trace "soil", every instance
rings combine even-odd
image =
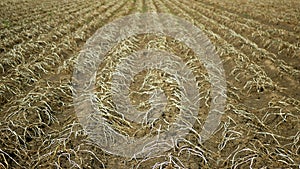
[[[221,1],[213,0],[122,0],[118,1],[74,0],[65,1],[55,0],[36,1],[32,0],[2,0],[0,6],[0,168],[106,168],[110,169],[121,168],[188,168],[192,169],[205,168],[300,168],[300,162],[300,37],[300,3],[295,0],[282,1],[278,0],[225,0]],[[225,72],[227,91],[226,105],[218,128],[210,138],[204,142],[199,141],[199,135],[207,117],[212,99],[209,94],[211,92],[208,73],[193,51],[184,44],[166,36],[144,35],[133,37],[115,46],[106,56],[97,73],[97,84],[94,90],[103,105],[96,105],[107,111],[103,117],[112,128],[119,132],[133,137],[156,136],[161,131],[167,131],[170,124],[175,122],[180,109],[178,93],[178,83],[169,80],[175,76],[159,70],[145,70],[134,77],[130,87],[130,102],[141,111],[150,111],[149,96],[141,93],[160,88],[167,97],[166,111],[156,120],[148,124],[138,124],[122,117],[121,113],[117,112],[110,93],[111,75],[118,62],[130,54],[146,47],[174,53],[186,63],[191,61],[190,67],[195,68],[193,74],[196,78],[199,95],[199,112],[195,122],[185,137],[175,142],[173,148],[154,157],[138,158],[131,158],[119,156],[105,150],[93,140],[79,119],[74,101],[74,85],[73,72],[77,57],[88,39],[102,26],[124,16],[138,12],[154,12],[169,13],[180,17],[194,24],[209,38],[222,62]],[[86,104],[81,104],[82,113],[89,110]],[[145,84],[145,77],[158,79]]]

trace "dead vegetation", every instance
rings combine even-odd
[[[54,1],[44,0],[40,3],[32,0],[0,1],[0,138],[0,168],[189,168],[193,169],[202,168],[300,168],[300,72],[299,1],[290,0],[283,3],[278,0],[254,1],[180,0],[140,0],[102,1],[88,0]],[[129,54],[144,48],[155,48],[173,53],[183,58],[184,62],[198,68],[195,72],[201,105],[200,112],[193,127],[189,128],[189,134],[183,138],[174,141],[172,149],[158,156],[140,159],[115,156],[105,151],[91,140],[76,116],[73,103],[74,85],[72,79],[73,68],[76,63],[76,57],[87,39],[101,26],[123,16],[136,12],[146,12],[153,11],[173,14],[185,19],[200,28],[216,47],[217,52],[223,63],[226,72],[227,94],[226,108],[218,128],[210,139],[202,143],[199,135],[207,114],[211,100],[209,96],[210,86],[205,68],[197,60],[191,59],[194,53],[184,45],[166,37],[142,36],[132,38],[116,47],[107,57],[106,64],[113,65]],[[160,75],[161,81],[167,81],[166,84],[154,81],[141,90],[139,83],[130,87],[133,92],[131,101],[142,109],[148,109],[147,101],[149,97],[143,97],[141,93],[146,92],[155,84],[164,89],[170,98],[166,115],[148,124],[132,124],[122,118],[115,110],[109,95],[110,74],[115,70],[104,66],[99,68],[97,86],[98,99],[103,100],[106,105],[102,107],[107,113],[105,117],[118,131],[139,137],[149,134],[156,134],[166,129],[180,107],[176,108],[180,94],[176,93],[177,84],[172,81],[172,75],[164,74],[158,70],[145,71],[136,76],[136,81],[141,83]]]

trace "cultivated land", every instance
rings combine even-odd
[[[1,0],[0,5],[0,168],[169,168],[294,168],[300,168],[300,19],[300,1],[293,0],[179,0],[41,0]],[[227,87],[227,100],[224,114],[216,133],[207,141],[200,145],[198,135],[208,112],[211,99],[209,95],[210,89],[207,73],[200,61],[193,60],[191,64],[198,83],[201,107],[197,120],[190,132],[184,139],[178,141],[173,149],[156,157],[141,159],[118,157],[105,152],[88,138],[75,114],[72,96],[73,88],[71,79],[77,55],[87,40],[102,26],[123,16],[137,12],[159,12],[173,14],[187,20],[201,29],[213,44],[224,65]],[[158,126],[163,126],[158,130],[166,130],[168,122],[174,122],[175,114],[179,111],[176,107],[176,100],[168,105],[167,113],[156,122],[142,127],[122,119],[114,111],[114,106],[109,107],[111,96],[103,97],[110,79],[109,72],[114,70],[106,66],[116,64],[119,59],[111,59],[124,57],[135,51],[145,48],[164,49],[181,57],[188,63],[195,55],[187,46],[168,37],[157,37],[150,34],[133,37],[118,45],[107,55],[107,59],[99,69],[97,88],[99,99],[107,103],[108,113],[105,117],[116,130],[136,137],[157,134]],[[169,78],[173,75],[165,75],[159,70],[142,72],[135,78],[136,82],[130,89],[139,93],[140,84],[148,77]],[[166,85],[160,84],[170,98],[175,97],[177,84],[170,83]],[[131,94],[131,100],[138,108],[139,102],[146,102],[149,97]],[[148,109],[147,104],[139,109]],[[134,127],[128,129],[125,124]]]

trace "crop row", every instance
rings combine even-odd
[[[3,69],[0,74],[4,74],[8,75],[10,70],[16,66],[29,61],[37,58],[35,53],[46,52],[45,47],[51,48],[53,42],[57,42],[66,35],[69,31],[74,31],[78,27],[82,25],[84,21],[93,19],[88,14],[88,12],[93,12],[95,16],[98,10],[101,6],[101,4],[98,4],[86,9],[80,10],[75,13],[64,18],[62,18],[58,22],[54,20],[48,23],[53,26],[58,23],[61,23],[57,27],[50,31],[46,34],[41,34],[37,37],[31,41],[25,42],[21,44],[16,46],[12,49],[6,53],[2,55],[2,60],[0,61],[0,65]],[[75,21],[74,18],[78,18]]]
[[[238,14],[242,17],[248,18],[252,18],[262,23],[266,23],[271,26],[286,30],[292,32],[296,33],[295,34],[299,33],[300,29],[300,28],[297,24],[297,22],[296,20],[292,22],[286,22],[286,20],[280,19],[275,16],[274,15],[273,17],[271,12],[266,12],[266,10],[252,10],[256,8],[255,4],[249,8],[241,8],[245,5],[238,5],[234,4],[230,5],[228,4],[224,1],[220,2],[210,1],[211,2],[205,1],[205,3],[210,3],[214,5],[214,6],[218,6],[222,8],[223,10],[227,10]],[[300,12],[296,10],[294,15],[297,16],[297,12],[298,14]],[[223,7],[227,6],[226,7],[226,8]],[[235,2],[230,2],[233,3]]]
[[[142,13],[144,9],[144,0],[136,0],[135,3],[136,11]]]
[[[251,33],[249,33],[253,36],[258,37],[258,35],[267,37],[273,40],[278,41],[288,46],[292,46],[293,48],[298,47],[300,47],[300,44],[298,43],[299,35],[295,34],[291,32],[280,29],[278,29],[252,19],[243,18],[238,15],[234,13],[231,13],[225,10],[197,1],[195,1],[196,5],[197,3],[198,5],[194,7],[194,9],[198,7],[203,10],[212,12],[217,13],[227,19],[231,19],[234,23],[236,23],[243,28],[243,31],[249,31],[246,29],[251,29]]]
[[[283,67],[288,68],[287,72],[297,76],[300,72],[292,67],[293,66],[298,66],[294,64],[296,64],[298,59],[297,58],[298,53],[300,53],[300,48],[291,44],[285,42],[279,41],[279,45],[272,48],[265,47],[267,43],[270,43],[275,40],[270,37],[262,36],[262,34],[259,38],[251,36],[256,33],[255,28],[252,28],[244,24],[241,24],[238,22],[233,21],[229,18],[225,17],[221,14],[215,13],[204,8],[199,9],[194,11],[198,11],[202,16],[211,21],[215,24],[220,24],[220,27],[225,31],[220,31],[226,35],[234,34],[236,38],[240,39],[236,45],[236,47],[242,46],[241,48],[247,47],[249,52],[257,51],[261,55],[252,55],[253,57],[257,57],[257,59],[261,59],[262,55],[267,58],[278,64],[283,65]],[[292,66],[288,64],[282,59],[287,59],[291,60],[293,58],[295,62]],[[246,54],[251,55],[250,52]],[[189,4],[186,1],[185,4]],[[236,44],[233,41],[232,44]]]
[[[111,1],[109,8],[103,8],[103,13],[99,12],[91,21],[85,21],[84,26],[80,27],[73,32],[68,33],[59,45],[59,43],[54,51],[73,49],[65,57],[59,56],[55,57],[45,56],[45,60],[41,60],[40,64],[46,64],[47,58],[51,62],[55,63],[43,76],[43,78],[38,79],[34,85],[28,88],[19,88],[20,92],[8,103],[1,109],[4,117],[1,122],[2,125],[1,132],[5,134],[5,139],[10,141],[5,143],[5,148],[0,153],[7,153],[2,157],[9,160],[12,153],[17,161],[12,161],[7,167],[14,164],[26,168],[36,166],[44,168],[61,165],[58,161],[63,158],[61,153],[67,154],[69,150],[73,152],[72,148],[66,150],[69,137],[74,134],[76,136],[81,135],[79,131],[72,129],[76,125],[73,119],[66,119],[67,112],[64,110],[68,109],[72,100],[71,95],[72,88],[70,80],[70,72],[72,75],[72,66],[78,54],[78,45],[82,46],[82,43],[100,27],[104,24],[122,16],[129,14],[133,8],[129,1],[124,0],[122,1]],[[70,123],[59,131],[53,129],[47,126],[61,123]],[[85,155],[91,155],[99,161],[101,166],[101,162],[92,151],[85,150]],[[77,164],[87,163],[76,159],[70,163],[70,166]],[[52,138],[44,138],[44,133],[51,131],[46,135]],[[17,81],[12,81],[13,86],[17,84]],[[12,145],[11,142],[13,142],[14,150],[10,149]],[[32,153],[32,150],[37,151],[39,153]],[[5,84],[9,85],[10,83],[6,81]],[[51,78],[55,79],[53,84]],[[7,123],[3,121],[9,121],[12,123]],[[0,162],[0,164],[5,165],[5,163]],[[69,75],[65,75],[66,71]],[[68,165],[68,161],[67,163],[62,165]],[[77,43],[80,39],[80,44]]]
[[[235,35],[230,32],[226,36],[221,28],[222,25],[217,24],[210,19],[198,14],[197,17],[195,12],[191,10],[191,13],[194,12],[195,16],[190,16],[187,11],[181,9],[187,9],[187,7],[184,7],[183,4],[179,4],[178,2],[175,4],[168,2],[167,5],[172,5],[176,13],[177,10],[180,14],[184,14],[192,19],[195,18],[194,23],[206,32],[211,38],[216,40],[215,43],[223,42],[223,44],[216,46],[221,46],[225,48],[225,52],[228,53],[228,51],[232,52],[232,56],[235,56],[234,60],[237,67],[231,71],[236,74],[236,79],[243,77],[247,79],[242,80],[238,80],[244,82],[244,88],[250,89],[253,87],[257,89],[268,87],[274,88],[275,86],[274,82],[269,78],[261,67],[257,66],[254,62],[250,60],[248,56],[239,50],[230,43],[237,41]],[[249,74],[251,71],[251,77]],[[236,73],[236,71],[239,72],[240,73]],[[174,2],[176,1],[171,1]]]
[[[53,6],[54,5],[60,6],[59,7],[55,7],[55,6],[48,9],[40,8],[34,9],[38,12],[40,12],[33,15],[33,14],[27,11],[27,15],[22,15],[10,16],[10,18],[6,18],[9,20],[9,25],[8,25],[3,29],[0,30],[3,31],[10,32],[8,31],[12,29],[15,30],[17,32],[19,32],[19,30],[26,29],[30,28],[30,26],[34,25],[34,23],[45,23],[43,22],[36,22],[39,21],[47,21],[46,19],[50,16],[55,16],[55,14],[60,14],[68,12],[74,12],[72,11],[77,9],[74,7],[78,7],[79,5],[88,4],[86,3],[69,3],[65,2],[65,4],[61,4],[57,3],[56,5],[54,2]],[[26,9],[25,9],[22,11],[26,11]],[[32,24],[32,25],[28,25],[28,24]]]
[[[70,57],[71,53],[74,53],[77,49],[78,42],[82,41],[87,38],[88,33],[91,33],[91,30],[95,29],[105,22],[109,18],[116,15],[112,13],[123,7],[128,1],[123,0],[119,3],[111,2],[115,6],[111,6],[104,14],[99,12],[90,13],[88,17],[93,19],[91,20],[81,20],[83,26],[78,28],[73,33],[69,32],[61,41],[54,45],[53,44],[49,46],[49,51],[45,50],[35,58],[29,62],[18,65],[16,69],[13,69],[13,73],[8,76],[3,78],[2,80],[6,85],[1,86],[0,91],[0,95],[2,104],[8,102],[14,95],[14,93],[18,93],[20,95],[25,92],[28,87],[32,88],[43,75],[53,73],[54,69],[58,67],[59,65],[64,63],[64,60]],[[128,13],[130,11],[124,10]],[[102,10],[107,9],[106,7]],[[118,13],[125,14],[120,12]]]
[[[73,1],[71,4],[69,1],[54,1],[51,3],[34,3],[30,2],[28,3],[24,2],[19,6],[17,6],[14,10],[14,6],[9,3],[2,7],[3,13],[3,19],[5,19],[7,23],[3,23],[0,30],[9,30],[15,28],[20,28],[26,26],[27,24],[28,23],[40,20],[49,15],[53,14],[53,11],[61,11],[70,9],[71,7],[77,5],[75,4],[80,4],[80,2]]]
[[[254,65],[247,65],[245,62],[249,61],[246,55],[245,55],[236,49],[223,39],[217,34],[202,24],[202,21],[197,18],[193,15],[188,14],[186,11],[181,9],[181,5],[173,0],[172,3],[166,1],[154,0],[155,4],[159,12],[163,12],[172,13],[184,18],[192,22],[206,33],[213,41],[216,45],[218,53],[221,55],[222,59],[226,60],[227,63],[229,57],[230,61],[234,60],[237,67],[241,69],[241,70],[246,69],[244,72],[249,71],[249,67],[256,66]],[[206,161],[201,165],[205,166],[207,164],[215,162],[214,153],[221,153],[213,147],[212,149],[209,145],[203,149],[193,144],[193,142],[189,141],[182,140],[180,144],[185,145],[181,147],[177,147],[180,149],[180,152],[186,152],[194,154],[197,160]],[[237,100],[233,100],[236,98],[242,97],[243,94],[236,97],[231,96],[232,93],[235,94],[239,92],[234,93],[232,90],[241,90],[232,85],[231,79],[227,79],[227,83],[231,85],[227,88],[230,89],[230,97],[227,98],[227,103],[236,105]],[[226,129],[225,127],[224,133],[231,135],[236,134],[236,137],[240,137],[239,132],[231,131],[236,133],[230,133],[231,132],[226,133]],[[222,161],[231,160],[230,155],[229,154],[227,159],[217,158]],[[205,156],[201,151],[206,151]],[[261,72],[255,72],[259,75],[261,75]],[[186,159],[177,158],[183,161]],[[196,128],[195,133],[199,132]],[[233,158],[232,162],[235,163],[235,161]],[[237,150],[241,150],[238,146]],[[226,144],[226,140],[223,142],[225,142],[224,147]],[[224,123],[224,126],[227,127],[226,125]],[[268,78],[264,80],[269,80]],[[221,141],[220,145],[223,143]],[[225,153],[221,154],[224,155]],[[226,139],[226,136],[224,138]],[[230,140],[233,141],[233,139]]]
[[[56,11],[51,15],[42,16],[40,19],[35,20],[35,19],[27,21],[24,22],[22,26],[19,26],[13,27],[9,29],[1,31],[3,35],[2,40],[0,44],[1,48],[6,51],[13,48],[16,45],[26,42],[30,40],[34,41],[37,36],[41,34],[46,34],[50,32],[54,29],[63,24],[70,21],[70,17],[73,17],[73,13],[78,14],[82,13],[81,9],[85,11],[85,8],[89,7],[91,8],[89,4],[83,3],[82,2],[81,6],[75,4],[72,6],[68,7],[68,9],[61,9],[60,11]],[[78,7],[79,8],[74,8],[74,7]],[[79,16],[74,16],[77,17]]]
[[[75,17],[77,16],[75,15],[80,15],[85,14],[81,11],[80,13],[80,8],[87,12],[84,8],[84,6],[78,6],[77,10],[73,10],[77,6],[75,5],[73,6],[72,6],[68,9],[63,9],[60,11],[56,11],[58,14],[54,16],[49,16],[47,15],[43,17],[43,18],[39,20],[29,21],[29,23],[25,23],[25,27],[19,27],[10,29],[8,32],[3,32],[3,34],[7,37],[5,38],[4,38],[2,42],[4,44],[0,45],[5,49],[2,50],[7,50],[13,48],[15,44],[22,43],[31,40],[31,41],[35,41],[38,35],[43,34],[51,33],[51,29],[52,30],[60,26],[63,22],[68,22]],[[88,3],[85,7],[89,7]]]
[[[217,44],[217,49],[219,50],[219,54],[223,57],[227,55],[232,56],[225,59],[228,63],[233,57],[235,67],[231,68],[231,74],[235,75],[235,79],[239,82],[247,83],[242,88],[252,88],[253,84],[258,91],[262,90],[263,91],[266,86],[273,88],[277,86],[270,78],[269,75],[273,75],[272,77],[277,78],[274,74],[274,70],[277,74],[284,76],[289,83],[280,83],[280,87],[295,87],[294,84],[297,83],[295,79],[292,79],[284,75],[289,75],[281,71],[281,69],[285,69],[285,71],[296,77],[298,72],[296,72],[288,66],[286,66],[284,62],[280,62],[276,59],[273,63],[271,58],[269,61],[263,60],[255,60],[256,55],[261,55],[265,57],[262,52],[255,52],[258,49],[252,48],[248,49],[248,51],[238,45],[234,45],[237,41],[245,39],[232,31],[228,31],[228,29],[223,28],[227,28],[215,22],[212,22],[209,18],[203,17],[200,15],[202,19],[198,17],[193,17],[197,20],[193,22],[198,26],[208,34],[213,42]],[[179,8],[174,11],[177,11],[179,15],[181,15],[192,21],[194,19],[191,16],[187,15],[187,11],[183,11]],[[183,5],[181,4],[169,4],[167,5],[177,6],[173,8],[176,8]],[[238,79],[242,77],[247,77],[248,78],[241,80]],[[270,70],[269,66],[271,67],[275,67],[275,69]],[[276,67],[282,68],[277,70]],[[229,32],[225,35],[224,32]],[[245,46],[247,44],[241,43]],[[193,14],[196,14],[195,10]],[[254,55],[249,58],[250,55]],[[268,73],[264,72],[268,70]],[[251,73],[251,76],[248,74]],[[254,53],[252,53],[253,49]],[[260,66],[256,64],[262,65]],[[161,4],[157,5],[160,6]]]
[[[120,161],[120,157],[104,156],[98,146],[90,148],[89,144],[94,144],[80,138],[86,134],[77,120],[72,107],[72,86],[71,77],[78,52],[89,37],[99,28],[115,19],[135,12],[156,11],[176,14],[192,22],[202,30],[211,40],[216,47],[218,53],[223,61],[227,76],[227,100],[226,109],[220,127],[211,140],[203,145],[200,142],[199,128],[195,124],[187,137],[175,141],[175,148],[167,155],[162,155],[158,158],[133,159],[136,168],[149,168],[152,159],[155,168],[175,167],[173,168],[196,168],[200,166],[211,168],[215,165],[231,165],[231,168],[256,168],[271,164],[278,163],[287,168],[295,168],[300,146],[298,145],[300,134],[295,126],[288,132],[293,133],[296,129],[295,136],[286,136],[284,131],[279,127],[292,121],[291,125],[297,124],[300,101],[289,96],[281,98],[283,89],[277,86],[277,75],[291,77],[291,88],[296,81],[293,77],[298,76],[299,72],[280,59],[278,52],[287,48],[283,45],[292,46],[289,50],[294,51],[299,48],[298,44],[287,37],[294,33],[288,30],[288,36],[279,29],[275,29],[276,38],[272,38],[273,34],[264,30],[265,26],[271,29],[271,25],[259,26],[259,22],[225,11],[220,8],[213,10],[210,3],[193,2],[186,0],[138,0],[130,1],[126,0],[114,1],[107,0],[102,2],[94,1],[90,8],[83,8],[79,4],[69,11],[73,15],[67,19],[59,18],[53,19],[61,24],[50,22],[45,23],[58,27],[43,35],[37,33],[38,37],[16,46],[3,56],[4,60],[0,60],[0,88],[0,111],[2,115],[0,121],[0,130],[2,134],[0,138],[0,168],[30,168],[90,168],[97,165],[103,168],[114,168],[109,165],[115,160]],[[136,50],[135,39],[126,45],[125,53]],[[123,47],[112,54],[116,58],[124,54]],[[275,44],[266,45],[266,38],[279,41]],[[265,97],[256,105],[252,103],[257,101],[251,97]],[[268,94],[272,92],[272,99],[268,100]],[[148,167],[141,166],[144,162],[149,163]],[[265,100],[267,104],[260,109]],[[262,39],[256,41],[255,36]],[[289,58],[297,57],[291,54]],[[129,160],[125,165],[131,165]],[[251,101],[250,107],[246,102]],[[206,97],[210,94],[208,89]]]
[[[191,8],[187,8],[181,1],[172,0],[172,3],[168,1],[163,2],[156,0],[157,7],[164,12],[172,12],[192,21],[205,32],[216,45],[219,55],[226,61],[224,62],[225,66],[232,61],[230,68],[233,74],[237,75],[235,80],[240,81],[242,80],[237,77],[245,72],[244,76],[251,78],[243,79],[242,82],[247,82],[244,87],[255,86],[264,89],[264,85],[276,87],[276,86],[272,80],[267,75],[262,67],[257,64],[257,61],[251,61],[252,57],[249,58],[247,54],[243,53],[245,49],[240,49],[232,44],[231,38],[238,38],[238,34],[234,34],[229,37],[221,33],[223,32],[225,27],[221,25],[213,26],[215,22],[208,22],[208,18],[198,17],[200,14],[194,11],[189,12]],[[239,119],[244,118],[252,121],[253,123],[251,127],[257,128],[256,123],[265,128],[265,124],[246,107],[232,100],[231,95],[227,102],[232,104],[228,110],[228,117],[237,127]],[[232,163],[232,166],[237,167],[245,165],[243,164],[255,165],[253,161],[257,158],[257,148],[254,142],[253,145],[238,147],[232,154],[228,154],[228,157]],[[293,159],[295,159],[297,152],[297,148],[293,148],[294,152],[287,152],[282,149],[282,155],[276,153],[279,149],[274,149],[267,144],[263,144],[264,148],[269,149],[272,153],[265,154],[269,157],[267,162],[273,164],[273,160],[275,159],[283,163],[287,166],[295,166]],[[268,137],[275,143],[280,144],[277,140],[282,139],[288,140],[293,142],[297,141],[298,136],[285,137],[281,135],[275,135],[276,131],[269,132],[267,129],[262,131],[253,131],[260,137]],[[242,131],[235,131],[233,127],[232,133],[228,132],[228,134],[233,135],[231,138],[224,136],[225,141],[221,143],[219,147],[221,151],[226,145],[227,141],[231,140],[230,143],[234,143],[234,139],[238,138],[245,139],[242,135]],[[230,79],[226,79],[229,85],[228,88],[240,90],[238,83],[234,82]],[[280,114],[284,115],[288,114],[294,118],[296,111],[295,111],[286,110]],[[270,116],[275,112],[270,102],[270,110],[265,114]],[[232,110],[240,118],[231,118],[236,116],[234,115],[229,115]],[[235,98],[243,97],[243,95],[236,95]],[[295,100],[296,104],[300,102],[295,99],[289,99],[291,100]],[[249,151],[246,156],[242,153],[248,151]],[[278,122],[277,126],[283,124]],[[286,155],[292,158],[285,158]],[[228,128],[224,124],[224,129]],[[232,93],[230,90],[229,92],[230,96]],[[286,119],[286,116],[281,118]],[[261,141],[266,141],[262,138]],[[248,156],[249,153],[253,155]],[[227,133],[225,129],[224,133]],[[232,34],[233,32],[228,32]]]
[[[266,15],[271,18],[277,18],[284,21],[292,22],[296,23],[297,21],[297,13],[300,11],[297,11],[297,4],[294,0],[294,2],[296,6],[293,6],[293,2],[288,3],[284,3],[277,1],[268,1],[270,2],[264,1],[265,2],[259,1],[249,1],[245,3],[245,2],[238,1],[234,1],[228,2],[230,1],[225,1],[221,3],[225,3],[229,5],[226,6],[240,6],[240,8],[248,9],[255,8],[255,10],[260,12],[261,14]],[[299,2],[298,5],[300,5]]]
[[[282,60],[278,59],[276,55],[272,53],[271,53],[263,48],[258,47],[258,45],[240,34],[236,32],[235,28],[232,29],[228,27],[220,22],[215,21],[215,20],[205,16],[205,14],[201,14],[200,17],[204,19],[204,21],[202,21],[207,23],[207,26],[211,26],[216,25],[210,29],[213,30],[224,37],[229,43],[242,50],[247,56],[251,56],[251,58],[255,59],[256,57],[255,63],[260,62],[268,60],[272,63],[271,65],[276,67],[280,67],[281,70],[286,73],[292,76],[292,77],[296,77],[299,75],[299,71],[290,66],[285,62]],[[277,70],[278,74],[282,73],[282,71]],[[188,9],[187,5],[184,9]]]
[[[274,27],[250,18],[246,18],[241,16],[234,12],[229,11],[225,8],[209,3],[202,2],[198,1],[196,1],[198,4],[204,7],[220,14],[224,16],[226,16],[234,21],[240,22],[242,24],[246,24],[244,25],[250,26],[257,29],[257,33],[260,35],[265,36],[272,37],[276,39],[282,39],[282,40],[294,45],[300,47],[299,41],[297,40],[300,38],[298,34],[283,29],[277,28]]]
[[[151,1],[145,1],[145,4],[147,8],[148,12],[155,12],[156,10],[156,8],[154,4],[153,5],[153,1],[149,0]]]
[[[20,1],[16,2],[8,1],[1,1],[0,3],[1,13],[3,17],[4,18],[9,19],[7,18],[14,17],[20,15],[19,17],[23,17],[21,15],[25,16],[27,14],[28,16],[28,13],[25,12],[28,11],[35,13],[34,12],[36,9],[37,11],[40,5],[40,4],[36,2],[28,2]],[[57,2],[53,2],[54,4]]]

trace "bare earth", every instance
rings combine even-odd
[[[300,168],[300,1],[294,0],[169,0],[11,0],[1,0],[0,6],[0,168],[106,168],[110,169],[145,168],[188,168],[192,169],[205,168]],[[152,12],[169,13],[180,17],[198,26],[211,41],[223,63],[225,71],[227,87],[227,98],[225,110],[218,128],[214,135],[204,143],[199,143],[198,135],[208,112],[211,99],[208,94],[210,90],[207,73],[201,62],[196,61],[192,63],[201,96],[201,107],[192,131],[183,139],[177,142],[174,148],[156,157],[140,159],[120,157],[104,151],[90,139],[75,114],[72,96],[73,87],[72,75],[77,56],[88,38],[92,36],[100,27],[119,18],[137,12]],[[164,49],[181,57],[185,63],[196,55],[187,46],[168,37],[158,37],[151,35],[141,35],[130,39],[125,43],[118,45],[107,56],[107,60],[99,67],[96,92],[107,90],[102,84],[109,84],[110,76],[104,72],[114,71],[108,65],[117,63],[118,59],[146,47]],[[165,114],[151,126],[141,126],[128,121],[121,121],[118,114],[112,111],[105,117],[116,130],[138,138],[148,135],[155,135],[159,126],[165,131],[167,127],[165,121],[172,123],[179,111],[170,104]],[[173,75],[163,74],[160,70],[140,72],[129,89],[137,94],[147,75],[152,73],[153,77],[164,81]],[[148,95],[132,94],[130,99],[135,107],[143,103],[139,110],[147,110]],[[168,98],[173,98],[177,83],[158,83]],[[103,101],[109,106],[112,98],[108,95]],[[134,128],[126,127],[127,122]],[[149,90],[146,86],[143,90]],[[98,95],[99,99],[104,95]]]

